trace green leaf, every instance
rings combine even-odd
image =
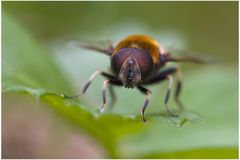
[[[210,159],[208,158],[217,159],[215,158],[223,159],[227,159],[230,157],[234,159],[237,159],[238,157],[238,147],[236,146],[237,147],[219,148],[206,148],[191,150],[182,151],[176,152],[164,153],[156,155],[157,154],[147,155],[142,158],[148,159],[153,158],[169,158],[169,159],[178,157],[179,158],[183,158],[188,159],[186,158],[193,159],[193,158],[200,159]]]
[[[102,144],[108,153],[108,156],[114,158],[131,157],[135,158],[140,157],[169,157],[174,158],[183,157],[197,157],[203,155],[207,158],[213,157],[219,157],[205,148],[211,148],[216,149],[216,153],[220,153],[220,148],[226,148],[221,157],[234,158],[236,154],[237,138],[237,80],[236,73],[227,68],[222,67],[204,68],[193,73],[189,73],[190,77],[186,82],[183,99],[188,101],[188,106],[196,112],[188,111],[180,112],[178,117],[170,117],[165,114],[154,112],[153,108],[159,106],[159,99],[153,96],[150,111],[152,113],[146,113],[147,124],[142,123],[139,113],[139,107],[135,109],[130,100],[121,103],[122,108],[112,112],[108,112],[101,114],[95,109],[81,105],[79,102],[64,99],[59,95],[62,93],[69,94],[73,93],[72,89],[63,71],[60,70],[49,51],[43,48],[41,43],[35,40],[27,30],[13,19],[3,10],[3,51],[3,60],[2,91],[10,93],[14,92],[21,93],[26,93],[36,98],[36,101],[42,101],[52,108],[71,124],[83,129]],[[134,112],[128,115],[120,113],[130,108]],[[189,121],[198,122],[202,122],[204,118],[204,123],[185,123]],[[119,96],[126,96],[125,92]],[[230,147],[234,146],[234,149],[227,149]],[[156,86],[153,91],[157,90]],[[133,97],[138,100],[136,96]]]
[[[156,124],[136,134],[126,136],[122,141],[119,148],[124,156],[125,157],[138,158],[144,157],[150,153],[156,156],[155,158],[198,158],[202,157],[209,158],[217,157],[236,158],[238,142],[238,106],[237,101],[238,97],[237,88],[238,85],[237,80],[236,71],[216,66],[207,66],[202,69],[194,71],[197,73],[190,73],[190,76],[186,79],[183,99],[186,99],[191,108],[191,109],[204,116],[204,121],[202,123],[187,125],[177,129],[167,125],[158,125]],[[225,148],[223,154],[219,155],[221,148]],[[204,79],[200,77],[206,77]]]
[[[60,93],[64,91],[67,92],[71,91],[70,86],[63,74],[57,67],[51,56],[46,49],[43,49],[36,40],[29,35],[28,31],[21,27],[13,20],[11,20],[6,12],[3,12],[3,33],[2,37],[3,43],[2,47],[3,53],[3,74],[2,81],[13,84],[17,84],[34,88],[46,89],[53,92]]]

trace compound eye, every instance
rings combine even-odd
[[[119,75],[120,70],[123,64],[129,56],[131,56],[132,53],[131,53],[129,49],[121,49],[120,51],[113,56],[111,62],[111,66],[113,70],[116,75]]]
[[[147,78],[152,73],[154,65],[153,58],[152,60],[151,54],[150,54],[145,50],[141,48],[122,48],[114,55],[113,56],[111,62],[111,66],[115,75],[118,76],[119,76],[119,74],[124,62],[128,59],[128,64],[129,62],[130,64],[132,60],[133,66],[138,66],[139,69],[141,74],[141,80],[143,80]],[[129,59],[128,58],[130,57],[133,57]],[[130,59],[131,61],[129,61]],[[136,64],[138,65],[135,65]]]

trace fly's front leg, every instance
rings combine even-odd
[[[144,115],[145,111],[145,110],[148,105],[150,99],[151,91],[141,86],[138,86],[138,89],[147,96],[146,97],[146,98],[143,106],[141,110],[141,114],[143,122],[146,122],[145,115],[144,117],[145,113]]]
[[[105,80],[103,83],[102,95],[103,101],[103,102],[100,108],[100,112],[103,112],[104,110],[104,109],[106,102],[106,94],[107,86],[110,84],[114,85],[118,85],[121,86],[122,84],[120,81],[116,80]],[[115,98],[115,94],[114,97],[112,98]],[[114,100],[115,102],[115,99]]]
[[[108,78],[113,79],[115,79],[115,77],[109,74],[102,71],[97,71],[95,72],[91,75],[89,79],[85,84],[82,90],[79,94],[72,96],[60,95],[63,97],[69,99],[75,98],[80,96],[86,93],[87,90],[92,82],[96,77],[97,75],[101,75]]]
[[[105,80],[103,84],[102,94],[103,100],[103,102],[100,108],[100,112],[103,112],[104,111],[104,107],[106,103],[106,90],[108,83],[109,85],[109,80]]]

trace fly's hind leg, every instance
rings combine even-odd
[[[176,73],[177,78],[176,91],[175,89],[174,99],[177,105],[179,106],[180,110],[183,110],[184,109],[184,105],[183,104],[180,100],[179,98],[181,90],[182,90],[182,78],[181,71],[178,67]]]

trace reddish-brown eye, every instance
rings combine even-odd
[[[113,55],[111,62],[111,66],[115,74],[118,75],[124,63],[129,57],[133,57],[137,62],[137,64],[141,72],[141,80],[143,80],[147,78],[151,74],[153,70],[154,64],[153,60],[151,56],[145,49],[139,48],[123,48]]]

